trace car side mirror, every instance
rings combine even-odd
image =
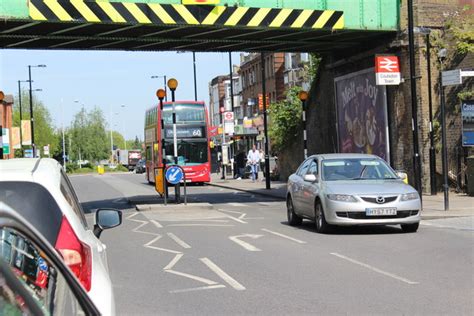
[[[303,179],[305,180],[303,181],[310,182],[317,182],[317,178],[316,175],[312,174],[307,174],[305,175],[304,175]]]
[[[122,212],[116,209],[98,209],[96,213],[96,223],[94,226],[94,233],[99,239],[102,231],[108,229],[113,228],[119,226],[122,222]]]
[[[397,175],[400,179],[406,183],[408,182],[408,177],[407,173],[401,171],[397,171]]]

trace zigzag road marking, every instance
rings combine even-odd
[[[178,271],[172,269],[184,255],[182,252],[170,249],[153,246],[152,245],[160,240],[163,236],[159,234],[155,233],[140,231],[142,230],[138,230],[143,227],[149,223],[148,221],[138,220],[133,218],[140,212],[135,212],[125,219],[139,223],[141,224],[132,230],[134,232],[152,235],[157,236],[142,246],[145,246],[143,247],[174,254],[176,255],[173,258],[163,269],[165,272],[179,276],[187,278],[206,284],[208,286],[202,287],[170,291],[170,293],[179,293],[192,291],[212,289],[219,288],[225,288],[225,285],[219,284],[219,283],[205,278],[190,274]],[[168,236],[181,246],[184,248],[190,248],[190,246],[180,239],[175,235],[171,233],[168,233]],[[158,228],[159,226],[155,224]]]

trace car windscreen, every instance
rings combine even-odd
[[[177,141],[178,155],[178,165],[185,165],[189,166],[202,164],[208,162],[208,145],[207,141],[203,140],[186,140],[180,139]],[[174,163],[174,147],[173,143],[167,142],[166,145],[166,158],[168,163]]]
[[[326,181],[349,180],[375,180],[398,179],[397,175],[393,171],[383,160],[376,158],[349,158],[345,159],[327,159],[322,161],[322,179]]]
[[[53,245],[55,244],[62,220],[62,212],[58,205],[50,193],[42,186],[36,183],[15,181],[7,181],[5,182],[0,182],[0,200],[12,208],[25,218],[29,222]]]

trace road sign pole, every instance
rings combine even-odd
[[[442,73],[440,73],[440,95],[441,103],[440,107],[441,115],[442,140],[442,159],[443,181],[444,203],[444,210],[447,211],[449,210],[449,193],[448,174],[448,170],[447,166],[448,160],[447,154],[446,137],[446,131],[445,108],[445,96],[443,83]]]
[[[178,164],[178,158],[177,137],[176,116],[176,114],[175,99],[173,94],[172,116],[173,124],[173,133],[174,153],[174,161],[177,166]],[[176,184],[175,185],[175,198],[176,204],[180,204],[180,184],[178,183]]]
[[[162,164],[163,164],[162,168],[163,188],[164,194],[163,192],[164,200],[164,205],[167,205],[168,191],[167,183],[165,175],[166,169],[166,152],[165,133],[164,122],[163,101],[163,97],[159,98],[160,102],[161,127],[161,133],[162,139],[161,138],[162,151]]]
[[[261,64],[262,86],[262,96],[263,104],[264,126],[264,134],[265,140],[264,138],[265,154],[265,175],[266,189],[271,189],[270,175],[269,168],[270,170],[269,161],[269,151],[268,136],[267,111],[266,102],[267,102],[266,95],[265,61],[265,56],[263,52],[261,54]],[[273,65],[269,65],[269,67],[273,67]]]

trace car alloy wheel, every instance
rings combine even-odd
[[[302,220],[294,211],[294,209],[291,197],[288,197],[287,200],[287,216],[289,225],[294,226],[296,226],[301,225],[302,221]]]
[[[318,202],[315,207],[315,221],[316,231],[319,233],[326,233],[330,230],[330,225],[326,222],[323,209],[321,204],[322,203]]]

